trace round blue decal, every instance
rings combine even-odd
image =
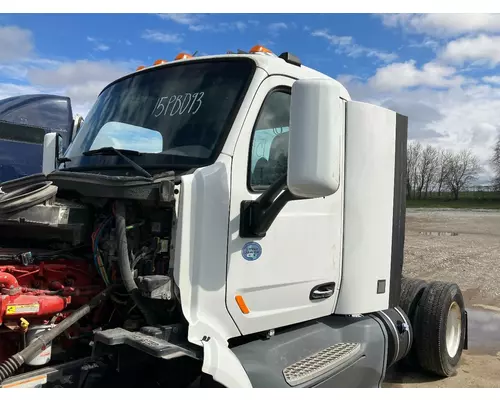
[[[260,244],[255,242],[249,242],[244,245],[242,249],[242,255],[245,260],[250,261],[254,261],[256,260],[261,256],[262,252],[262,248]]]

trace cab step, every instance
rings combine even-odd
[[[361,343],[337,343],[299,361],[292,364],[283,370],[283,374],[286,382],[291,386],[296,386],[301,385],[333,370],[344,364],[345,365],[350,364],[350,361],[358,360],[358,356],[361,352]]]
[[[117,328],[96,332],[94,336],[94,341],[96,345],[101,344],[109,346],[123,345],[127,345],[154,357],[165,359],[173,359],[186,356],[196,359],[201,359],[202,355],[200,350],[196,349],[188,344],[176,343],[175,344],[166,339],[169,335],[165,335],[163,331],[159,331],[159,328],[146,327],[139,331],[131,331],[121,328]]]

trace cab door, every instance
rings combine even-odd
[[[289,118],[290,114],[291,89],[294,79],[282,76],[270,76],[261,85],[249,110],[235,149],[232,168],[230,220],[230,235],[228,249],[226,298],[228,310],[243,335],[293,324],[331,314],[336,304],[341,273],[342,217],[342,187],[332,196],[326,198],[291,201],[285,205],[263,238],[243,238],[240,234],[240,213],[242,201],[256,200],[269,186],[286,173],[287,167]]]

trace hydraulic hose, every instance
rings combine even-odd
[[[55,197],[59,189],[50,181],[31,180],[33,181],[26,180],[26,181],[19,182],[14,185],[8,182],[4,183],[0,188],[0,214],[10,214],[21,211],[42,203]]]
[[[155,314],[148,308],[140,294],[139,290],[134,280],[133,274],[130,263],[126,231],[126,216],[125,205],[121,202],[117,202],[115,210],[116,232],[118,244],[118,260],[121,278],[124,286],[126,290],[130,295],[135,304],[142,313],[148,325],[155,325],[156,321]]]
[[[0,188],[0,194],[8,193],[21,188],[35,184],[47,181],[47,177],[42,173],[25,176],[8,181],[2,182]]]
[[[0,364],[0,384],[6,379],[10,377],[28,360],[36,355],[40,350],[68,328],[78,321],[103,302],[114,288],[114,286],[110,286],[93,298],[89,303],[84,305],[74,312],[68,317],[51,329],[36,338],[26,347],[21,351],[15,354],[5,361]]]

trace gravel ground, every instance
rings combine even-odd
[[[429,280],[443,280],[457,283],[462,289],[468,308],[477,304],[500,307],[500,211],[436,210],[410,209],[407,214],[406,229],[404,275]]]
[[[406,228],[404,275],[429,280],[443,280],[457,283],[462,290],[469,313],[470,349],[463,354],[457,376],[445,379],[436,379],[425,375],[391,372],[387,377],[384,387],[476,387],[491,387],[500,388],[500,211],[477,210],[410,209],[407,213]]]

